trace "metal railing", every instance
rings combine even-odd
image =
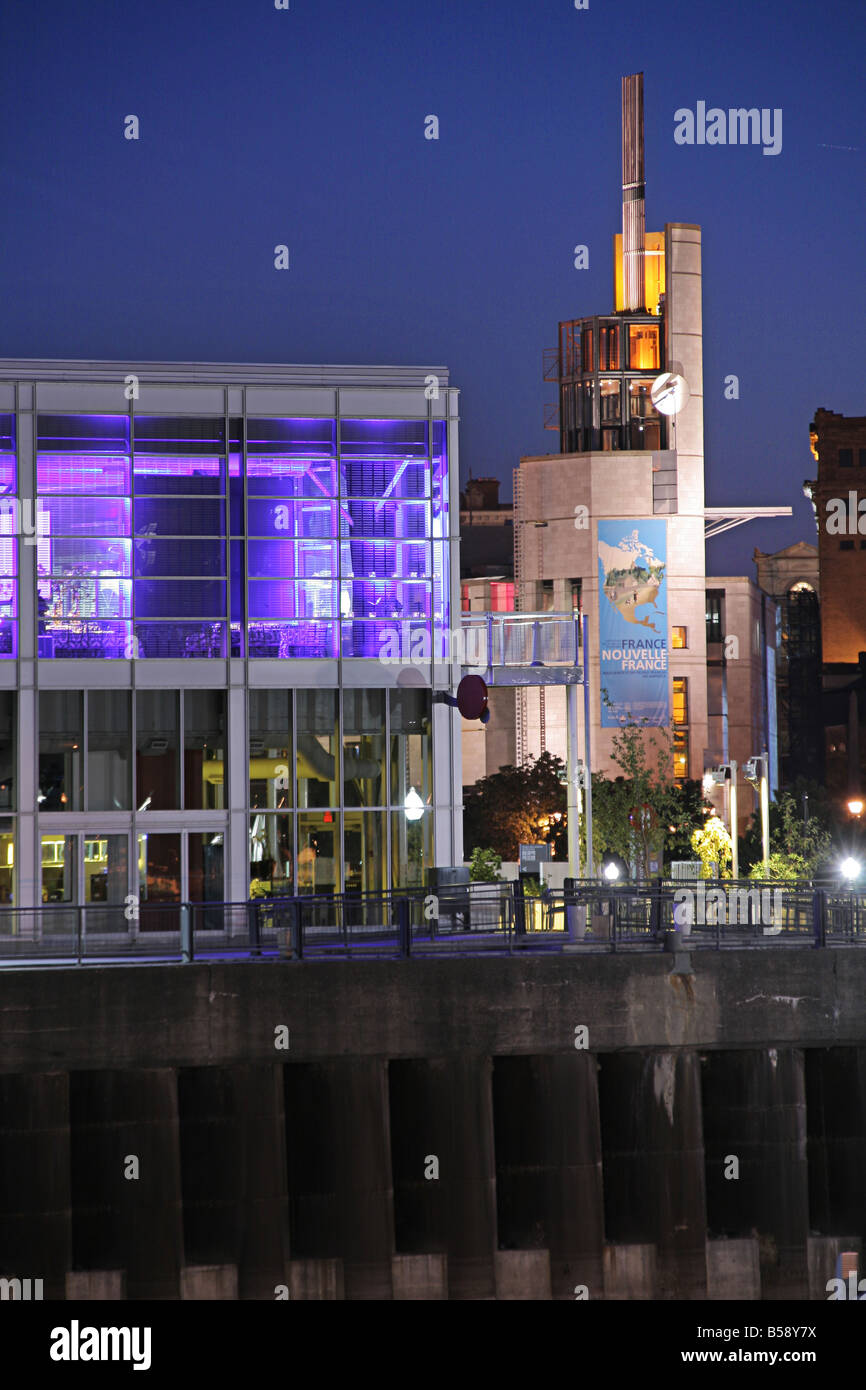
[[[224,959],[282,959],[287,960],[397,958],[566,951],[580,953],[716,949],[825,948],[866,945],[866,894],[830,886],[729,883],[632,885],[579,880],[567,890],[528,896],[520,883],[473,883],[431,891],[415,888],[388,891],[262,899],[244,903],[142,904],[131,921],[126,907],[48,905],[32,909],[0,908],[0,966],[171,963]]]

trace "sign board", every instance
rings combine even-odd
[[[542,862],[549,862],[551,858],[551,846],[547,844],[520,844],[519,849],[519,867],[522,872],[534,872]]]
[[[598,524],[600,683],[603,692],[601,718],[602,728],[616,728],[629,721],[665,727],[670,723],[668,664],[668,627],[666,570],[666,522],[658,519],[599,520]]]

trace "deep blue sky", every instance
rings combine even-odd
[[[752,573],[751,552],[815,537],[801,483],[812,471],[807,428],[815,407],[866,415],[863,338],[866,321],[866,6],[862,0],[593,1],[580,13],[570,0],[291,0],[291,11],[276,11],[272,0],[5,0],[0,18],[0,170],[0,356],[313,362],[447,364],[462,392],[461,473],[510,475],[520,454],[555,451],[556,436],[543,430],[543,406],[555,390],[541,381],[543,348],[555,345],[558,320],[612,309],[611,237],[620,224],[620,76],[645,71],[648,229],[683,220],[703,227],[707,503],[794,503],[794,521],[747,525],[709,548],[714,573]],[[675,109],[709,105],[783,108],[783,149],[775,158],[754,147],[678,147],[673,139]],[[290,247],[290,271],[273,269],[275,244]],[[725,374],[740,378],[740,401],[723,400]],[[440,141],[423,139],[424,116],[440,117]],[[572,268],[576,243],[590,246],[590,269]],[[123,119],[140,117],[140,141],[123,139]]]

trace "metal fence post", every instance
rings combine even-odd
[[[397,919],[400,954],[402,958],[408,958],[411,954],[411,933],[410,902],[406,897],[397,900]]]
[[[83,908],[78,907],[76,911],[77,963],[79,966],[82,964]]]
[[[193,938],[192,915],[189,904],[182,904],[180,908],[180,930],[182,963],[191,963],[194,955],[193,946]]]
[[[812,900],[813,929],[815,938],[814,944],[817,949],[826,946],[826,895],[824,889],[813,889]]]
[[[261,933],[258,903],[252,902],[247,905],[248,935],[249,952],[251,956],[259,956],[261,952]]]
[[[292,926],[293,940],[293,954],[294,958],[300,960],[303,955],[303,934],[302,903],[300,899],[296,897],[293,901],[293,922]]]

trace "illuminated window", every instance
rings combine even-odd
[[[644,419],[655,414],[655,408],[652,403],[651,398],[652,380],[633,380],[629,382],[629,399],[630,417]]]
[[[582,371],[589,372],[594,370],[593,343],[593,332],[592,327],[585,327],[581,333],[581,343]]]
[[[687,629],[683,626],[674,626],[671,630],[671,649],[683,650],[687,648]]]
[[[672,721],[675,726],[688,726],[688,679],[684,677],[673,677],[673,708]]]
[[[461,610],[464,612],[471,612],[471,602],[469,586],[465,584],[461,586]]]
[[[688,779],[689,773],[688,731],[684,729],[676,729],[674,733],[674,748],[673,752],[674,768],[674,781],[680,783]]]
[[[509,582],[497,582],[490,585],[491,599],[491,612],[514,612],[514,584]]]
[[[659,329],[657,325],[639,324],[629,324],[629,365],[632,370],[658,369],[659,365]]]
[[[621,419],[621,383],[619,378],[600,380],[600,415],[602,423],[617,422]]]

